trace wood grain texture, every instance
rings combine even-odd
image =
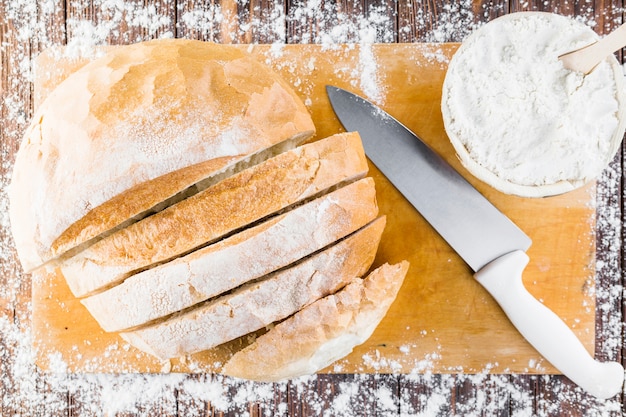
[[[485,415],[514,416],[522,410],[531,415],[550,416],[623,415],[624,405],[613,406],[587,397],[562,376],[490,375],[475,377],[460,375],[372,375],[367,378],[339,374],[321,376],[310,381],[283,385],[248,384],[228,379],[216,380],[210,375],[194,375],[187,378],[189,383],[197,382],[203,388],[212,381],[220,385],[234,398],[245,392],[270,390],[270,396],[241,402],[224,412],[188,386],[169,390],[139,406],[135,411],[117,415],[238,416],[244,413],[254,416],[277,414],[293,416],[319,416],[327,408],[345,399],[362,402],[353,415]],[[82,30],[76,22],[91,22],[94,28],[110,25],[116,30],[108,31],[105,41],[114,44],[155,37],[170,31],[174,36],[235,43],[283,41],[293,43],[315,40],[315,34],[328,30],[335,18],[285,19],[284,34],[278,29],[273,33],[254,29],[272,23],[272,11],[283,10],[288,17],[304,4],[304,0],[276,2],[222,0],[206,1],[185,0],[152,2],[155,13],[164,17],[162,22],[147,30],[118,17],[100,1],[71,1],[33,2],[35,10],[29,10],[20,2],[1,0],[0,5],[0,148],[2,159],[0,178],[3,188],[8,182],[13,156],[33,107],[31,83],[23,62],[33,58],[43,47],[53,43],[63,44]],[[598,215],[619,220],[613,227],[599,230],[596,239],[596,254],[602,265],[596,277],[598,304],[596,326],[596,350],[598,358],[623,360],[622,345],[619,336],[624,317],[622,296],[624,255],[622,250],[623,189],[619,182],[623,175],[624,152],[620,154],[599,184]],[[91,404],[100,387],[83,376],[75,376],[74,384],[57,386],[54,377],[31,370],[36,374],[32,389],[50,401],[33,404],[19,401],[18,385],[14,380],[23,376],[11,374],[10,364],[20,348],[20,343],[0,333],[0,372],[8,376],[0,378],[0,415],[62,415],[79,416],[102,415],[102,410],[93,410]],[[476,1],[461,7],[471,8],[474,22],[482,22],[507,13],[523,10],[545,10],[596,20],[598,33],[606,33],[622,21],[623,5],[619,0],[578,2],[560,0],[538,1],[503,0],[499,1]],[[0,317],[24,330],[29,328],[30,277],[22,275],[16,260],[7,223],[3,223],[0,233]],[[410,42],[429,40],[435,27],[445,21],[446,9],[460,3],[444,1],[408,1],[384,2],[394,17],[397,33],[391,41]],[[197,11],[216,13],[222,10],[238,11],[211,29],[193,27],[184,22],[185,13]],[[321,1],[318,6],[344,11],[354,18],[367,12],[370,3],[362,1],[345,4],[334,1]],[[19,31],[30,23],[25,18],[39,22],[40,31],[29,36]],[[397,407],[391,411],[376,394],[390,394]],[[447,41],[461,41],[465,32],[460,31]],[[618,181],[617,188],[606,190],[604,185]],[[232,25],[243,26],[234,35]],[[604,335],[617,334],[617,338]]]

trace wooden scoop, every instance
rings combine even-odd
[[[626,24],[624,24],[608,35],[600,40],[592,44],[577,50],[564,54],[559,57],[563,63],[564,67],[574,71],[580,72],[584,74],[588,74],[606,57],[610,54],[626,46]]]

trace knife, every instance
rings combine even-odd
[[[620,363],[614,362],[599,362],[592,357],[571,330],[557,315],[531,295],[523,285],[522,274],[529,261],[526,251],[531,244],[531,239],[508,218],[494,206],[442,158],[412,132],[380,108],[355,94],[334,86],[326,86],[327,93],[334,111],[346,131],[358,131],[362,139],[366,155],[475,272],[474,277],[495,299],[516,328],[541,355],[563,374],[590,394],[603,399],[612,397],[621,391],[625,371]]]

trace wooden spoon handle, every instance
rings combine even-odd
[[[588,46],[575,51],[570,52],[559,57],[563,63],[564,67],[574,71],[582,72],[584,74],[588,74],[606,57],[612,53],[626,46],[626,24],[624,24],[602,39]]]

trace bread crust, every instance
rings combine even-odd
[[[383,318],[397,295],[409,267],[407,260],[395,265],[386,264],[373,271],[364,279],[355,279],[343,289],[335,294],[325,297],[306,307],[257,338],[255,342],[233,355],[223,368],[222,373],[230,376],[266,382],[298,377],[314,373],[326,367],[350,353],[354,347],[366,341]]]
[[[362,275],[368,270],[374,259],[385,224],[385,217],[380,217],[372,223],[329,248],[288,269],[282,270],[258,282],[245,285],[234,292],[218,298],[190,311],[175,316],[163,322],[129,332],[119,334],[131,344],[163,360],[203,351],[252,332],[285,318],[320,298],[337,291],[353,279]]]
[[[363,177],[367,172],[367,162],[358,133],[343,133],[299,147],[240,172],[185,200],[109,236],[69,259],[61,262],[61,270],[75,296],[82,297],[102,288],[119,282],[138,270],[169,260],[267,216],[341,182]]]
[[[224,240],[167,263],[131,276],[120,285],[82,300],[83,303],[105,331],[119,331],[138,326],[187,308],[291,264],[331,244],[364,226],[375,218],[378,212],[374,182],[371,178],[364,178],[254,227],[245,230]]]
[[[163,39],[111,49],[106,55],[87,64],[68,77],[50,94],[37,111],[18,151],[10,190],[10,217],[16,246],[24,269],[30,270],[147,210],[202,178],[222,170],[253,153],[292,138],[295,146],[313,135],[314,127],[307,109],[290,87],[274,72],[237,48],[205,42],[179,39]]]

